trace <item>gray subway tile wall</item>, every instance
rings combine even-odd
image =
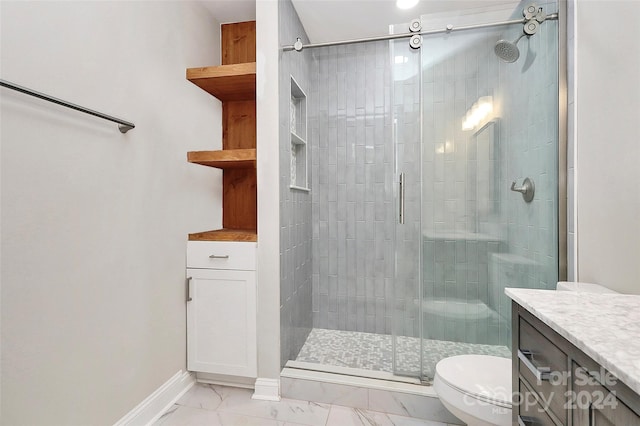
[[[387,41],[316,49],[312,51],[318,68],[313,69],[311,96],[312,101],[310,126],[313,160],[311,169],[314,186],[312,194],[313,252],[313,327],[387,334],[392,332],[395,314],[396,333],[416,336],[419,326],[417,306],[419,266],[419,191],[415,189],[407,198],[407,211],[414,220],[396,235],[397,208],[395,189],[396,177],[394,135],[407,157],[400,157],[400,168],[410,168],[415,177],[419,172],[419,75],[393,83],[392,49]],[[404,275],[398,278],[403,283],[394,287],[396,254],[394,247],[394,238],[400,238],[398,258],[407,264]],[[394,134],[394,117],[402,118]]]
[[[310,52],[293,52],[282,52],[280,59],[279,101],[280,131],[279,147],[280,151],[280,264],[281,363],[282,367],[290,359],[294,359],[303,345],[312,327],[312,294],[311,290],[312,252],[311,194],[291,188],[291,162],[290,109],[291,97],[290,80],[292,76],[308,96],[309,94],[312,59]],[[293,44],[298,36],[307,44],[308,39],[295,10],[290,1],[280,1],[279,6],[279,37],[281,45]],[[308,186],[313,187],[313,180],[309,180]],[[313,155],[307,148],[307,155]]]

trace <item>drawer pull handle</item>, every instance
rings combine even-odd
[[[533,426],[537,424],[541,424],[537,419],[532,417],[526,416],[522,416],[518,415],[518,425],[521,426]]]
[[[528,350],[522,350],[518,349],[518,357],[536,378],[539,382],[549,380],[550,376],[551,369],[548,367],[536,367],[533,363],[531,359],[533,358],[533,352]]]
[[[217,255],[213,254],[208,257],[211,259],[228,259],[229,257],[229,255]]]
[[[186,302],[188,302],[192,301],[191,292],[191,285],[192,277],[187,277],[186,280]]]

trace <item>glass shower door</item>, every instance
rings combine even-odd
[[[469,353],[510,357],[511,328],[510,301],[504,294],[505,287],[519,287],[553,289],[558,278],[558,140],[557,21],[545,21],[535,35],[520,42],[521,58],[515,63],[504,63],[494,53],[494,45],[498,39],[514,40],[522,33],[522,24],[424,37],[422,49],[422,110],[421,209],[422,215],[421,296],[422,378],[433,378],[436,362],[446,357]],[[531,201],[518,191],[527,177],[536,187]],[[553,4],[543,6],[549,12],[557,10]]]
[[[394,182],[398,213],[395,230],[395,266],[393,335],[394,373],[431,380],[440,359],[461,354],[482,354],[511,357],[511,301],[503,294],[506,287],[553,289],[558,279],[558,21],[545,21],[534,35],[519,41],[520,58],[514,63],[504,63],[494,53],[494,46],[499,39],[514,40],[522,33],[522,24],[424,36],[421,49],[412,51],[406,40],[391,41],[392,85],[396,178]],[[549,13],[557,11],[556,3],[540,5]],[[496,21],[476,15],[472,23]],[[533,193],[522,194],[527,181],[531,183]],[[522,17],[522,10],[515,10],[510,19]],[[429,24],[423,16],[423,30]]]
[[[396,206],[395,235],[395,274],[393,298],[393,370],[395,375],[420,377],[422,368],[420,355],[422,351],[420,301],[421,275],[421,121],[421,71],[420,50],[411,49],[407,39],[390,42],[392,73],[391,80],[393,132],[393,138],[395,153],[395,178],[393,182]]]

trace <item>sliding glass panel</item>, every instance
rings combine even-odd
[[[505,287],[554,288],[558,277],[557,191],[558,187],[558,102],[557,21],[542,22],[537,33],[521,39],[517,45],[521,55],[515,63],[505,63],[495,55],[494,47],[499,38],[514,42],[523,32],[521,24],[482,30],[472,30],[424,37],[422,52],[423,135],[422,180],[422,216],[423,256],[422,297],[423,377],[432,379],[436,363],[441,359],[458,354],[473,353],[511,357],[510,301],[504,294]],[[473,23],[496,21],[494,12],[473,17]],[[526,178],[536,187],[531,201],[523,194]],[[548,14],[557,10],[555,4],[542,4]],[[523,17],[521,8],[512,13],[513,18]],[[423,30],[431,22],[423,16]]]
[[[395,152],[395,166],[396,172],[392,182],[395,198],[395,267],[393,326],[393,346],[394,374],[419,377],[421,370],[420,296],[421,234],[421,105],[420,92],[421,88],[420,51],[409,48],[409,40],[403,39],[389,42],[391,49],[393,112],[393,136]],[[406,26],[401,29],[406,32]]]

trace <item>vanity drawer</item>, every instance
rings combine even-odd
[[[519,382],[520,401],[515,401],[519,403],[519,413],[517,418],[518,426],[556,426],[556,424],[547,413],[536,396],[536,395],[521,379]],[[564,421],[563,424],[567,424]]]
[[[245,270],[252,271],[256,269],[256,251],[257,243],[253,242],[238,242],[196,241],[189,241],[187,244],[187,268],[223,269],[230,270]]]
[[[568,356],[550,341],[539,331],[520,316],[519,321],[518,368],[521,375],[531,387],[533,391],[537,392],[548,408],[563,424],[567,424],[567,417],[568,379]]]

